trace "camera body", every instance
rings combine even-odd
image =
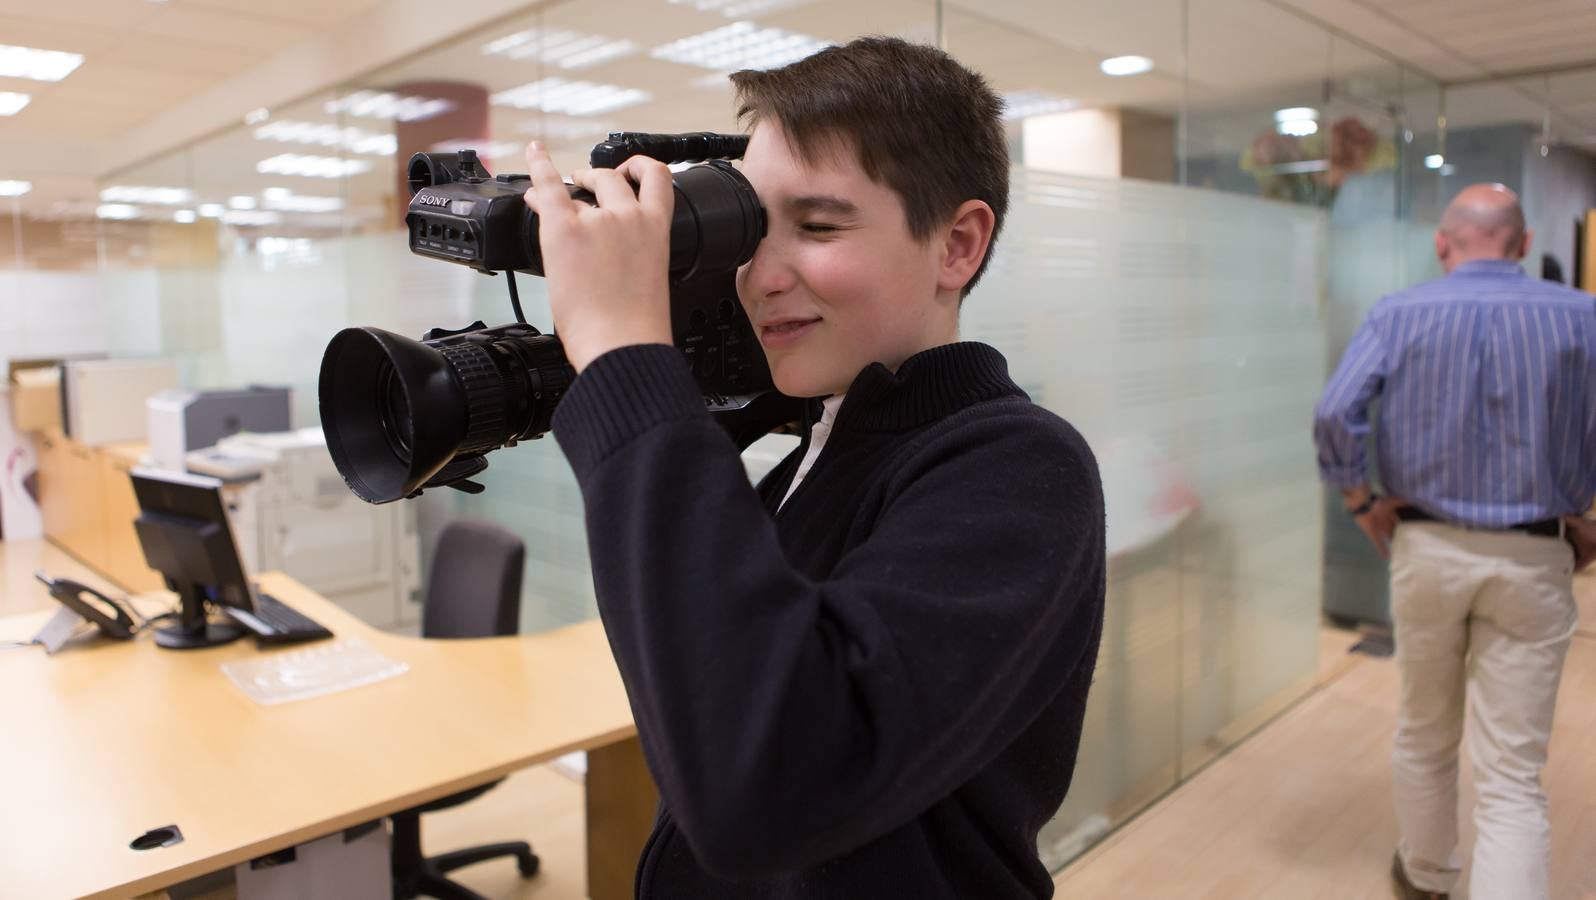
[[[488,175],[471,149],[452,153],[417,153],[407,171],[412,196],[406,220],[409,248],[416,254],[494,274],[505,272],[518,322],[489,329],[480,321],[459,330],[433,329],[417,341],[374,328],[349,328],[334,336],[324,355],[319,388],[321,415],[331,454],[345,482],[358,495],[374,504],[417,495],[426,487],[450,486],[475,493],[483,489],[469,478],[486,468],[485,453],[542,435],[549,429],[555,407],[575,376],[555,335],[538,332],[521,314],[513,273],[544,274],[535,215],[523,200],[530,176],[517,174]],[[764,353],[736,295],[735,270],[751,258],[766,229],[765,212],[751,186],[728,161],[744,151],[748,137],[705,133],[660,135],[621,132],[593,148],[591,164],[612,167],[639,153],[670,163],[700,163],[675,172],[668,270],[673,340],[703,394],[705,404],[741,448],[798,415],[800,403],[775,391]],[[568,185],[572,198],[594,204],[593,194]]]

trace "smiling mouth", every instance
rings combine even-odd
[[[810,319],[812,320],[795,321],[787,322],[774,325],[765,326],[762,330],[766,333],[775,335],[792,333],[819,321],[819,319]]]

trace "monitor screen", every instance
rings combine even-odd
[[[165,575],[170,588],[178,591],[180,585],[190,585],[202,590],[208,603],[254,610],[253,594],[230,527],[218,479],[179,472],[139,468],[132,471],[132,483],[141,512],[135,525],[148,565]]]

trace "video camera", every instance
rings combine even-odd
[[[531,179],[523,174],[489,175],[471,149],[452,153],[416,153],[409,162],[408,179],[412,195],[406,222],[411,252],[506,277],[517,322],[488,329],[480,320],[460,330],[431,329],[417,341],[374,327],[350,327],[333,336],[323,356],[319,379],[319,407],[328,448],[343,479],[354,493],[373,504],[417,496],[424,488],[448,486],[476,494],[484,489],[470,478],[487,468],[486,453],[546,434],[557,404],[575,377],[557,335],[540,333],[522,314],[513,273],[544,274],[536,217],[522,199]],[[751,258],[766,229],[766,214],[751,185],[728,161],[743,156],[748,136],[706,133],[658,135],[618,131],[592,149],[591,166],[612,168],[636,154],[671,163],[698,163],[673,173],[675,200],[670,232],[669,279],[673,340],[702,390],[706,406],[741,448],[799,413],[798,401],[776,392],[759,342],[737,298],[734,272]],[[593,194],[568,184],[571,197],[593,205]]]

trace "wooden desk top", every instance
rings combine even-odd
[[[152,638],[71,646],[49,658],[40,647],[0,648],[0,796],[6,801],[0,831],[0,896],[121,896],[151,891],[470,787],[575,750],[602,746],[635,734],[626,695],[598,621],[535,635],[455,641],[410,639],[374,630],[285,575],[270,572],[260,578],[262,588],[327,626],[340,638],[356,637],[411,668],[395,678],[321,697],[264,707],[252,701],[220,671],[220,663],[296,649],[262,651],[249,639],[195,652],[157,649]],[[0,618],[0,640],[28,639],[53,611],[42,609]],[[186,840],[172,847],[134,852],[128,843],[148,829],[179,825]]]

